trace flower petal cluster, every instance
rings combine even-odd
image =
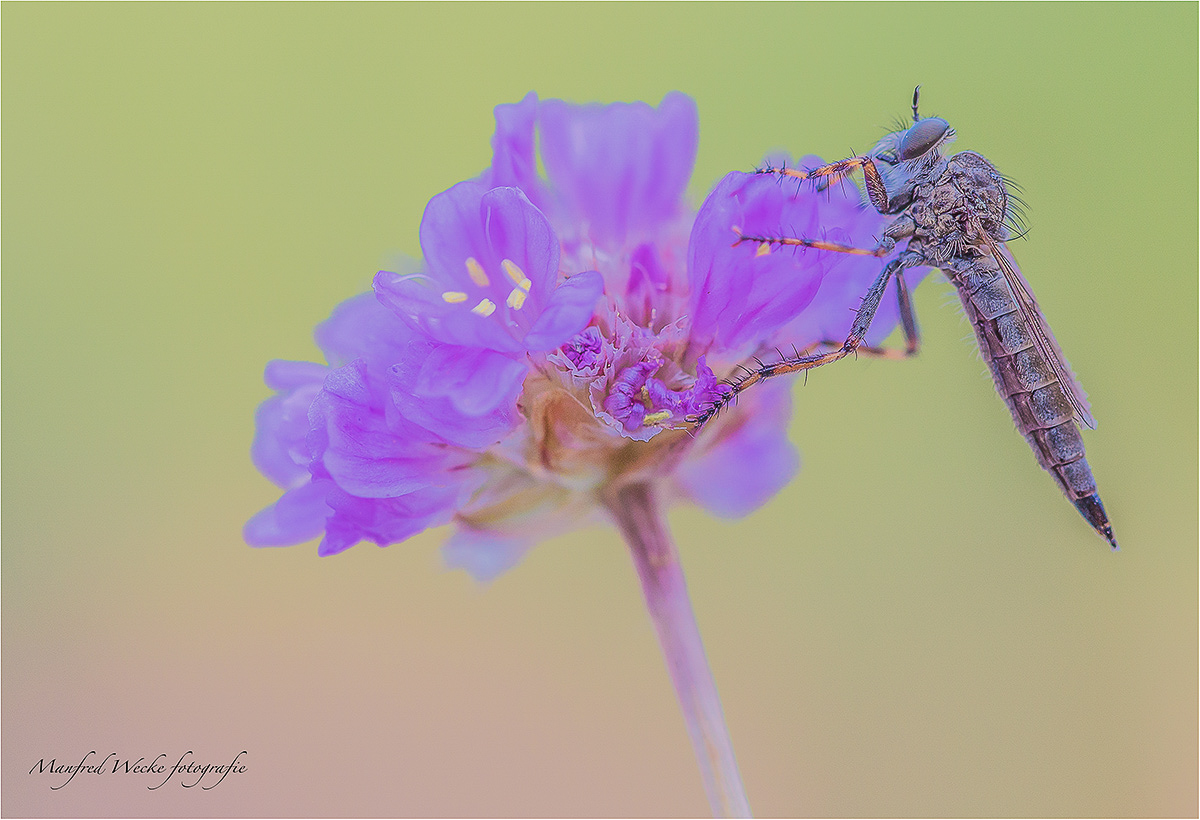
[[[851,185],[820,193],[752,174],[729,173],[696,213],[684,196],[698,147],[698,116],[692,99],[672,92],[659,104],[575,105],[534,96],[497,108],[492,165],[477,178],[459,183],[428,202],[419,231],[424,265],[414,273],[380,271],[371,292],[344,302],[315,332],[328,364],[275,361],[267,366],[266,383],[277,393],[260,405],[252,454],[257,467],[284,490],[282,497],[246,524],[245,539],[255,547],[294,544],[321,537],[320,555],[334,554],[364,540],[387,546],[433,526],[456,526],[444,549],[447,561],[486,580],[509,568],[539,539],[604,518],[596,500],[608,488],[626,481],[653,481],[667,498],[692,500],[720,516],[743,516],[765,502],[793,476],[800,460],[785,434],[791,410],[788,380],[767,381],[693,437],[685,424],[729,389],[720,381],[750,357],[845,337],[858,299],[878,272],[879,260],[807,249],[768,252],[736,242],[737,232],[804,235],[871,247],[883,224]],[[871,333],[876,342],[894,327],[897,311],[885,303]]]

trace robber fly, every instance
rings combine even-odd
[[[767,166],[758,172],[816,182],[822,189],[861,168],[870,204],[881,213],[895,217],[874,249],[861,249],[822,240],[777,236],[738,235],[735,244],[751,243],[765,251],[770,246],[794,246],[885,257],[904,239],[905,248],[887,264],[866,293],[844,344],[824,343],[772,364],[744,368],[724,396],[691,421],[699,427],[749,386],[773,376],[806,370],[839,360],[859,349],[889,281],[896,279],[901,323],[906,339],[906,356],[917,351],[918,336],[910,295],[903,276],[907,268],[925,266],[939,267],[956,287],[999,392],[1042,467],[1049,472],[1089,524],[1117,550],[1117,543],[1087,462],[1078,424],[1095,427],[1086,397],[1062,353],[1029,286],[1006,248],[1009,193],[1005,178],[982,156],[969,150],[947,157],[942,152],[955,136],[946,119],[918,115],[919,85],[912,96],[912,126],[887,134],[869,153],[807,170]]]

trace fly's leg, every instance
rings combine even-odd
[[[773,246],[788,247],[801,247],[857,255],[867,255],[879,258],[885,256],[893,250],[899,240],[912,236],[915,231],[915,223],[909,214],[902,214],[893,221],[883,233],[877,245],[872,249],[861,248],[831,241],[795,237],[756,235],[745,234],[738,226],[733,228],[737,238],[733,244],[734,248],[743,243],[757,243],[757,255],[766,255]],[[909,320],[911,321],[911,301],[908,302]],[[907,300],[907,290],[901,298]]]
[[[728,390],[702,413],[688,420],[695,426],[699,428],[746,389],[759,382],[775,376],[809,370],[838,360],[855,352],[860,346],[879,306],[889,280],[907,268],[923,262],[921,255],[911,251],[905,253],[888,263],[864,296],[847,339],[835,350],[823,353],[785,358],[778,362],[757,367],[748,371],[728,386]],[[910,348],[917,345],[914,322],[911,326],[914,334],[909,341]],[[908,293],[905,287],[902,292]]]
[[[872,157],[866,155],[853,157],[807,170],[794,168],[768,166],[758,169],[757,173],[774,175],[802,180],[817,178],[828,178],[823,180],[825,188],[845,178],[859,168],[863,170],[866,189],[872,206],[881,213],[887,213],[890,198],[885,185]]]
[[[747,235],[735,228],[738,237],[733,246],[746,242],[758,243],[758,255],[769,253],[772,246],[803,247],[851,254],[881,257],[891,252],[898,240],[913,236],[915,224],[909,215],[905,214],[894,220],[884,232],[880,241],[874,249],[865,249],[823,240],[813,240],[801,238]],[[910,292],[903,276],[903,269],[915,263],[906,263],[895,273],[900,321],[905,338],[905,348],[903,352],[886,348],[860,345],[856,348],[858,353],[882,358],[897,359],[913,357],[918,352],[920,341]],[[832,340],[823,340],[804,350],[805,354],[816,347],[840,347],[839,343]]]
[[[855,356],[864,355],[870,357],[897,360],[908,359],[918,354],[920,346],[920,338],[911,297],[902,269],[893,274],[896,282],[899,312],[902,331],[905,338],[904,350],[861,344],[855,349]],[[806,354],[817,348],[839,348],[841,343],[831,340],[823,340],[801,351]]]
[[[736,246],[743,243],[756,243],[758,247],[758,255],[766,255],[772,246],[781,246],[802,247],[858,255],[865,255],[879,257],[886,255],[892,249],[882,244],[873,249],[859,248],[839,243],[822,240],[815,240],[796,237],[780,237],[749,235],[744,234],[735,228],[738,238],[733,244]]]
[[[897,294],[900,320],[906,344],[903,359],[914,356],[919,352],[920,342],[920,337],[912,301],[912,298],[901,268],[896,274]]]
[[[735,247],[744,242],[758,243],[758,255],[768,253],[771,245],[801,247],[859,255],[882,257],[891,252],[898,240],[912,236],[916,224],[906,213],[893,221],[885,231],[879,244],[870,250],[828,241],[789,237],[746,235],[736,228],[737,240],[733,243]],[[910,292],[903,276],[904,267],[910,267],[914,263],[907,263],[895,273],[900,320],[905,338],[905,349],[901,351],[882,347],[859,345],[856,349],[856,354],[889,359],[909,358],[917,354],[921,344]],[[803,358],[817,348],[839,348],[841,343],[831,340],[821,340],[796,353],[793,359]]]

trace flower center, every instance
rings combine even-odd
[[[701,357],[697,365],[697,376],[685,386],[671,388],[663,380],[654,377],[664,364],[664,357],[656,350],[651,350],[646,360],[627,367],[618,374],[603,404],[605,410],[630,433],[642,428],[662,425],[668,421],[679,422],[692,415],[697,415],[722,396],[730,388],[718,382]]]
[[[514,286],[507,295],[505,303],[512,311],[519,311],[523,307],[532,288],[532,282],[518,265],[508,258],[501,260],[501,268]],[[473,257],[469,257],[464,261],[469,280],[480,289],[492,289],[491,281],[482,265]],[[484,317],[490,316],[497,310],[497,303],[484,295],[470,309],[471,313]],[[446,290],[442,294],[442,300],[449,304],[460,304],[470,300],[470,295],[463,291]]]

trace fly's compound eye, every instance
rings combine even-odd
[[[903,161],[913,160],[926,154],[941,141],[949,130],[948,122],[942,118],[934,117],[927,117],[917,122],[906,131],[901,138],[899,146],[899,158]]]

